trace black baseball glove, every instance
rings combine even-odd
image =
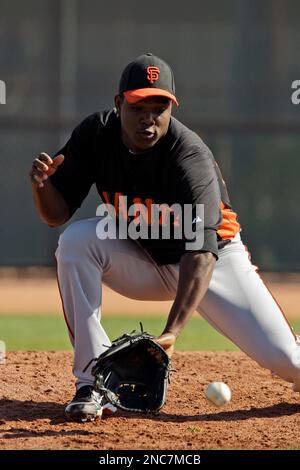
[[[141,331],[141,333],[135,333],[125,334],[113,341],[111,347],[96,359],[96,363],[92,369],[92,374],[95,378],[94,389],[105,395],[106,399],[116,406],[124,410],[138,412],[150,412],[155,413],[159,411],[165,403],[170,374],[170,359],[162,347],[155,343],[152,336],[145,332]]]

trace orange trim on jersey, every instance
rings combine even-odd
[[[237,221],[237,214],[227,207],[225,206],[223,202],[221,202],[220,209],[221,209],[222,217],[222,222],[217,232],[219,236],[220,236],[222,240],[232,239],[240,230],[240,225]]]

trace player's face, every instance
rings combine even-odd
[[[134,152],[142,152],[151,149],[161,138],[165,136],[168,130],[169,126],[172,107],[171,101],[163,97],[151,97],[132,104],[117,96],[116,99],[116,105],[120,114],[122,133],[122,140],[127,147]]]

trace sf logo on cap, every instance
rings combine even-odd
[[[156,80],[160,79],[159,78],[159,75],[160,71],[158,67],[154,66],[148,66],[147,69],[147,78],[152,85]]]

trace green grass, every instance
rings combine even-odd
[[[5,341],[6,345],[7,351],[22,350],[70,350],[71,347],[63,317],[58,315],[0,315],[0,340]],[[236,346],[213,329],[205,320],[196,317],[191,320],[185,328],[177,341],[176,348],[179,350],[193,351],[198,350],[213,350],[217,351],[226,350],[230,351],[237,350]],[[111,316],[106,316],[103,320],[103,325],[111,339],[114,339],[125,332],[130,332],[133,330],[139,330],[139,317]],[[142,319],[144,330],[156,335],[160,334],[165,324],[165,317],[147,316]],[[300,321],[292,322],[296,332],[300,332]]]

